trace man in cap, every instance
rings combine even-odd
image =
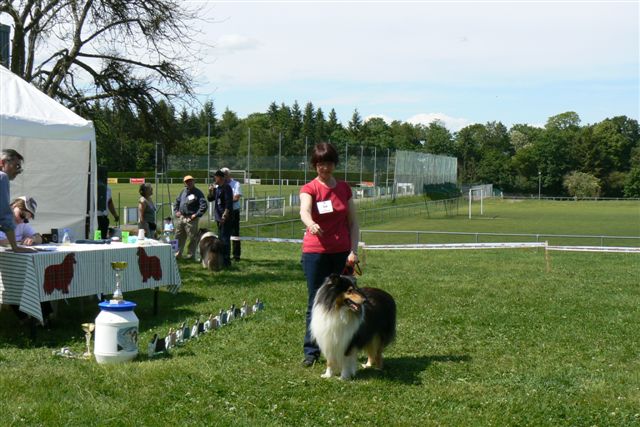
[[[218,228],[218,237],[223,243],[223,265],[228,268],[231,264],[230,255],[231,219],[231,212],[233,208],[233,192],[226,180],[225,175],[221,170],[217,170],[214,174],[216,186],[210,185],[207,200],[214,202],[214,208],[215,218]]]
[[[0,158],[0,230],[4,232],[12,250],[16,252],[31,252],[35,249],[18,246],[16,241],[14,215],[10,203],[10,181],[16,178],[22,172],[23,168],[22,164],[24,159],[18,152],[12,149],[3,149]]]
[[[197,236],[199,219],[203,216],[207,209],[207,202],[203,193],[199,189],[195,187],[194,178],[190,175],[186,175],[183,180],[185,187],[178,196],[174,204],[174,213],[178,221],[176,228],[176,236],[179,248],[176,257],[179,257],[183,252],[188,237],[189,243],[187,254],[185,258],[190,258],[194,257],[198,242]]]
[[[231,231],[230,229],[231,236],[239,237],[240,231],[240,213],[242,192],[240,183],[232,178],[230,175],[230,170],[224,166],[221,170],[225,174],[225,179],[231,188],[233,193],[233,208],[231,212],[230,223]],[[233,251],[233,258],[236,262],[240,260],[241,252],[241,242],[237,240],[232,241]]]

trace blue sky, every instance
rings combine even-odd
[[[638,120],[640,96],[639,1],[596,1],[433,1],[366,2],[362,1],[261,1],[205,2],[202,15],[210,21],[202,24],[200,39],[209,45],[203,52],[204,60],[197,65],[200,101],[212,100],[219,114],[227,107],[242,117],[254,112],[265,112],[272,101],[292,105],[296,99],[302,108],[309,100],[327,114],[334,107],[344,125],[357,107],[362,117],[381,116],[387,119],[426,123],[438,117],[453,132],[468,124],[497,120],[508,126],[517,123],[543,125],[548,117],[567,111],[577,111],[584,124],[623,114]]]

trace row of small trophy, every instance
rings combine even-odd
[[[184,322],[177,328],[170,328],[166,336],[162,337],[155,333],[148,345],[148,355],[150,358],[167,352],[173,347],[182,345],[191,339],[196,338],[200,335],[227,325],[237,319],[242,319],[247,317],[256,312],[264,309],[264,303],[257,298],[255,304],[249,305],[245,300],[242,306],[237,307],[233,303],[228,310],[220,309],[219,313],[215,317],[212,313],[203,323],[198,317],[192,326]]]

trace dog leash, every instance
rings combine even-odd
[[[352,265],[348,263],[345,266],[343,270],[342,275],[357,276],[362,276],[362,270],[358,261]]]

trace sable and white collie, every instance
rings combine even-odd
[[[310,327],[311,334],[318,344],[327,361],[327,367],[323,378],[340,375],[341,379],[349,379],[356,373],[358,353],[364,349],[369,359],[363,368],[374,367],[382,370],[382,350],[394,340],[396,331],[396,305],[392,296],[383,290],[372,288],[358,288],[354,277],[332,274],[325,281],[315,296]]]
[[[199,248],[202,266],[212,271],[217,271],[221,270],[223,263],[223,256],[222,252],[223,248],[223,244],[216,234],[213,233],[204,228],[200,228],[198,233],[199,237]]]

